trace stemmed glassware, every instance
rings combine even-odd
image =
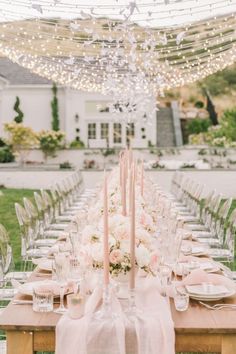
[[[83,279],[85,271],[84,267],[83,267],[78,258],[76,255],[72,255],[69,260],[70,267],[69,280],[71,280],[75,286],[74,287],[74,293],[78,293],[80,289],[81,282]]]
[[[60,314],[64,314],[67,310],[64,305],[64,298],[65,286],[67,285],[68,281],[69,271],[70,273],[69,259],[65,254],[61,253],[60,253],[55,256],[55,268],[56,278],[58,283],[60,287],[60,307],[53,311]]]

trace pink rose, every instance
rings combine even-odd
[[[158,261],[158,255],[156,254],[152,254],[151,257],[151,262],[149,262],[153,265],[156,265]]]
[[[123,257],[122,258],[122,254],[121,251],[117,249],[118,250],[113,250],[110,254],[110,262],[114,264],[117,264],[121,262]]]

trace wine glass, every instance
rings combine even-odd
[[[69,280],[70,280],[75,284],[74,291],[75,294],[79,292],[81,282],[84,276],[85,269],[84,268],[76,255],[72,256],[71,256],[69,261],[70,267]]]
[[[167,265],[161,265],[159,268],[159,272],[160,280],[162,288],[162,294],[163,296],[167,296],[166,290],[167,292],[167,287],[170,283],[171,279],[172,269]]]
[[[55,256],[55,268],[56,278],[58,283],[60,287],[60,307],[53,311],[60,314],[64,314],[67,310],[64,306],[63,298],[64,300],[64,289],[68,282],[68,278],[70,270],[69,263],[69,259],[65,254],[61,253],[60,253]]]
[[[80,236],[79,231],[79,226],[76,218],[75,220],[73,220],[70,226],[69,235],[69,239],[71,244],[72,250],[72,254],[75,255],[78,253],[79,249]]]

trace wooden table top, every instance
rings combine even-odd
[[[202,306],[197,301],[191,300],[188,310],[184,312],[180,312],[176,311],[172,299],[170,302],[173,321],[176,333],[223,333],[228,333],[226,334],[235,333],[236,335],[236,310],[231,310],[227,309],[221,310],[209,310]],[[35,313],[32,309],[32,305],[15,305],[10,302],[0,317],[0,329],[6,330],[47,331],[55,330],[56,325],[61,315],[52,312],[50,313]],[[225,303],[236,303],[236,296],[224,300]],[[24,295],[17,294],[14,299],[25,299]],[[35,280],[35,276],[33,276],[31,280]],[[42,280],[42,278],[37,278],[37,280]]]

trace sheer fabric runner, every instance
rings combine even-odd
[[[160,295],[159,290],[159,285],[157,279],[151,278],[139,279],[137,293],[136,302],[138,307],[141,311],[139,317],[133,322],[128,319],[124,312],[127,303],[121,303],[113,293],[112,298],[112,309],[118,316],[112,321],[105,321],[99,322],[94,320],[92,316],[101,303],[102,296],[102,292],[100,288],[96,288],[88,300],[86,306],[86,315],[82,318],[77,320],[73,320],[67,315],[63,315],[56,328],[56,354],[164,354],[175,354],[175,342],[174,325],[171,316],[169,304],[168,300]]]

